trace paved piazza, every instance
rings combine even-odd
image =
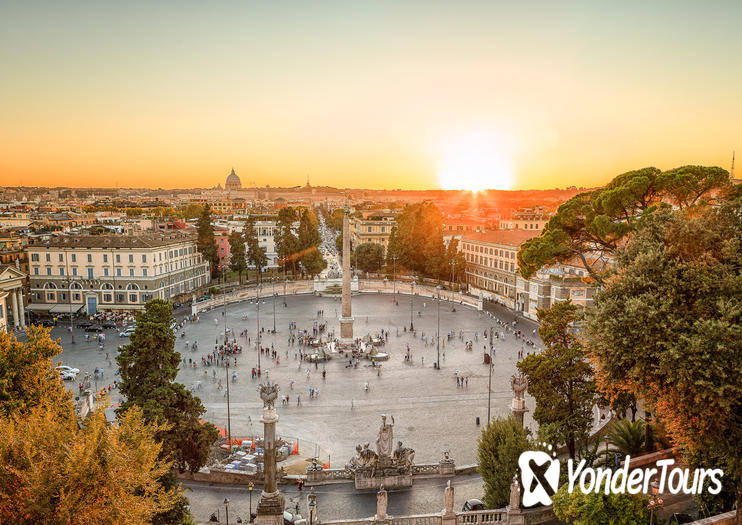
[[[301,455],[312,455],[318,446],[325,461],[329,453],[332,467],[342,467],[353,454],[356,444],[374,441],[382,412],[395,417],[395,439],[416,450],[416,463],[436,462],[447,449],[459,465],[476,463],[476,441],[481,429],[475,423],[476,417],[486,421],[488,369],[483,363],[484,331],[494,322],[489,315],[461,305],[453,313],[451,303],[443,301],[440,308],[441,333],[455,330],[457,335],[441,347],[441,370],[433,369],[437,351],[433,342],[426,346],[420,337],[436,333],[437,301],[416,296],[414,300],[414,321],[417,337],[403,331],[410,322],[410,296],[401,294],[397,306],[390,294],[362,294],[353,296],[354,332],[356,337],[379,333],[380,329],[390,330],[388,343],[380,350],[391,354],[379,377],[368,361],[361,361],[357,368],[346,368],[348,360],[338,356],[325,364],[300,363],[295,354],[299,346],[287,346],[289,321],[295,322],[299,330],[312,330],[314,321],[328,322],[328,329],[339,333],[340,299],[307,295],[288,296],[286,308],[281,297],[276,298],[276,335],[267,333],[273,326],[273,299],[264,299],[261,305],[261,326],[266,328],[262,343],[264,347],[273,345],[279,351],[280,365],[273,362],[264,354],[261,358],[264,375],[279,384],[282,394],[290,394],[289,406],[276,405],[280,418],[277,429],[279,436],[299,439]],[[240,438],[263,432],[259,420],[262,408],[257,391],[258,379],[250,379],[250,369],[257,366],[257,353],[255,349],[256,307],[254,301],[227,305],[226,322],[243,346],[243,353],[238,355],[237,380],[230,384],[231,433]],[[61,360],[66,364],[88,372],[99,366],[106,371],[98,385],[113,383],[116,364],[106,362],[106,351],[113,359],[118,345],[127,340],[119,337],[117,331],[107,329],[105,349],[101,352],[92,341],[84,341],[82,330],[75,329],[76,344],[72,345],[63,319],[51,335],[61,338],[64,349]],[[182,366],[177,379],[189,387],[201,380],[201,388],[194,391],[208,408],[204,418],[225,429],[227,425],[226,396],[212,377],[214,369],[222,383],[226,382],[225,367],[192,367]],[[509,382],[522,342],[507,333],[504,340],[497,343],[492,378],[492,416],[508,415],[511,396]],[[184,357],[201,362],[201,356],[213,349],[215,340],[224,330],[222,307],[202,314],[199,324],[186,324],[184,338],[178,337],[175,348]],[[532,338],[533,323],[521,320],[518,326]],[[185,349],[185,340],[199,342],[199,350],[195,352]],[[468,377],[468,386],[456,386],[456,370],[463,377]],[[245,338],[238,335],[248,329],[252,344],[248,349]],[[412,354],[412,364],[404,360],[408,343]],[[319,391],[318,398],[310,399],[309,386]],[[466,340],[473,340],[473,352],[465,349]],[[533,398],[527,397],[528,409],[534,410]],[[119,400],[118,391],[112,390],[113,403]],[[175,316],[181,318],[189,312],[182,309]],[[525,425],[534,426],[529,412]],[[458,339],[458,330],[464,330],[464,341]],[[67,387],[77,390],[77,382],[69,382]],[[324,317],[318,317],[318,310],[324,310]],[[301,405],[297,407],[297,396],[301,396]]]

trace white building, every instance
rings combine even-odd
[[[191,293],[208,285],[210,281],[209,265],[197,250],[195,234],[170,232],[135,236],[117,235],[98,235],[60,236],[28,245],[30,310],[38,312],[59,313],[77,312],[82,309],[89,314],[102,310],[132,310],[143,309],[146,302],[154,298],[169,299],[182,294]]]
[[[23,293],[23,282],[26,276],[17,265],[0,265],[0,332],[4,331],[6,332],[13,328],[26,327]]]

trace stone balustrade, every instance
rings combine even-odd
[[[506,509],[495,509],[493,510],[469,511],[457,513],[456,518],[456,524],[490,524],[507,523],[508,519],[508,513]]]

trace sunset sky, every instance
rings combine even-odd
[[[222,183],[233,166],[245,185],[299,185],[309,176],[313,185],[379,188],[496,187],[521,189],[600,185],[622,171],[652,165],[665,169],[688,163],[729,167],[733,148],[742,154],[742,1],[543,2],[321,1],[293,2],[1,2],[0,23],[0,185],[200,187]]]

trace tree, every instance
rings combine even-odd
[[[593,278],[601,284],[604,280],[603,266],[650,215],[669,204],[682,208],[697,205],[703,198],[712,199],[729,185],[729,174],[719,167],[685,166],[664,172],[652,167],[628,172],[616,177],[605,187],[589,192],[578,194],[559,207],[556,214],[552,216],[540,236],[527,240],[518,252],[518,266],[523,277],[528,279],[543,266],[567,261],[577,256]]]
[[[184,385],[175,382],[181,355],[174,350],[175,336],[170,327],[172,316],[172,305],[167,300],[155,299],[145,304],[145,311],[137,314],[137,327],[130,339],[130,343],[123,348],[117,359],[121,378],[120,391],[126,400],[121,404],[120,413],[133,406],[141,407],[146,421],[156,423],[166,423],[170,428],[158,432],[157,437],[163,444],[163,456],[172,458],[176,467],[181,471],[197,472],[207,461],[210,446],[219,436],[213,424],[199,424],[200,417],[205,411],[201,401],[185,389]]]
[[[239,277],[239,283],[242,284],[242,274],[246,272],[247,268],[246,253],[245,241],[242,233],[238,231],[234,231],[229,234],[230,254],[230,270],[237,273]]]
[[[305,251],[301,258],[301,264],[307,274],[308,274],[312,277],[318,274],[326,268],[327,264],[319,251],[315,246]]]
[[[507,419],[499,418],[491,421],[483,431],[478,440],[478,471],[482,477],[485,489],[484,502],[488,508],[500,508],[506,506],[509,501],[511,482],[518,469],[518,459],[521,453],[529,448],[527,432],[511,415]]]
[[[681,210],[659,214],[643,226],[631,242],[619,253],[617,274],[596,297],[594,305],[588,312],[585,334],[591,358],[597,368],[600,389],[609,397],[622,392],[633,392],[649,404],[673,441],[689,458],[698,455],[726,465],[725,478],[731,478],[736,486],[738,507],[742,507],[742,457],[739,446],[742,441],[742,322],[742,201],[738,198],[720,206]],[[742,516],[738,513],[738,523],[742,523]]]
[[[62,417],[47,405],[38,405],[27,412],[0,419],[0,506],[0,522],[60,524],[114,523],[137,525],[150,522],[157,513],[166,512],[182,494],[175,488],[165,489],[157,480],[169,470],[170,464],[161,458],[159,445],[154,436],[162,428],[146,423],[139,409],[133,408],[120,414],[117,427],[108,425],[102,409],[97,410],[79,426],[71,406],[66,407],[66,417]]]
[[[600,484],[596,494],[596,489],[588,493],[584,493],[577,487],[572,493],[568,493],[568,484],[563,484],[552,498],[554,512],[557,518],[563,522],[578,525],[633,525],[649,523],[649,515],[646,498],[641,495],[624,493],[605,495],[605,481]]]
[[[450,267],[446,268],[445,249],[442,238],[442,215],[436,206],[430,202],[426,201],[421,203],[410,204],[397,216],[396,225],[392,230],[387,253],[387,262],[391,261],[393,256],[397,256],[398,264],[426,276],[438,278],[450,271]]]
[[[592,369],[586,359],[582,345],[574,333],[573,326],[581,317],[578,307],[569,301],[556,303],[551,309],[537,309],[537,315],[540,325],[539,334],[545,346],[544,352],[530,355],[516,365],[529,378],[529,393],[537,400],[533,416],[540,426],[548,425],[552,435],[566,444],[571,458],[575,458],[578,444],[586,439],[592,424],[592,409],[595,399],[595,383]]]
[[[329,227],[333,229],[337,232],[342,232],[343,226],[343,218],[345,212],[343,208],[336,208],[327,217],[327,223]]]
[[[463,253],[458,249],[459,241],[457,238],[452,238],[449,242],[446,251],[446,259],[451,275],[450,279],[454,282],[464,282],[466,276],[465,275],[466,261]]]
[[[363,243],[358,246],[356,250],[356,256],[358,268],[366,272],[376,272],[380,270],[383,264],[383,249],[381,245],[370,243]]]
[[[247,249],[247,261],[257,270],[259,280],[262,275],[262,270],[267,264],[266,248],[260,246],[259,241],[258,233],[256,229],[256,222],[254,216],[251,216],[246,219],[244,229],[245,242]]]
[[[293,230],[294,224],[298,219],[296,210],[290,206],[279,210],[277,221],[277,234],[276,247],[279,258],[284,270],[290,264],[292,268],[292,273],[296,274],[296,264],[299,257],[299,241]]]
[[[61,348],[57,342],[50,339],[48,329],[33,325],[28,328],[26,342],[21,342],[12,334],[0,332],[0,417],[7,417],[13,414],[26,413],[32,407],[40,405],[48,406],[50,410],[60,415],[69,416],[71,409],[71,399],[69,394],[60,382],[57,372],[53,369],[52,359],[61,352]]]
[[[214,235],[214,229],[211,223],[212,217],[208,203],[203,209],[199,217],[197,227],[198,236],[197,239],[197,248],[204,258],[210,265],[212,279],[216,275],[218,268],[218,264],[219,258]]]
[[[625,418],[613,421],[605,437],[605,440],[610,449],[600,451],[599,455],[603,457],[603,464],[613,467],[617,455],[621,462],[625,456],[635,457],[644,453],[646,444],[645,435],[645,422],[642,420],[632,422]]]
[[[310,248],[319,246],[321,242],[321,238],[319,233],[317,217],[310,208],[306,208],[301,215],[298,231],[299,250],[306,250]]]
[[[190,219],[195,219],[199,217],[203,213],[204,207],[198,204],[187,204],[178,208],[178,214],[187,220]]]

